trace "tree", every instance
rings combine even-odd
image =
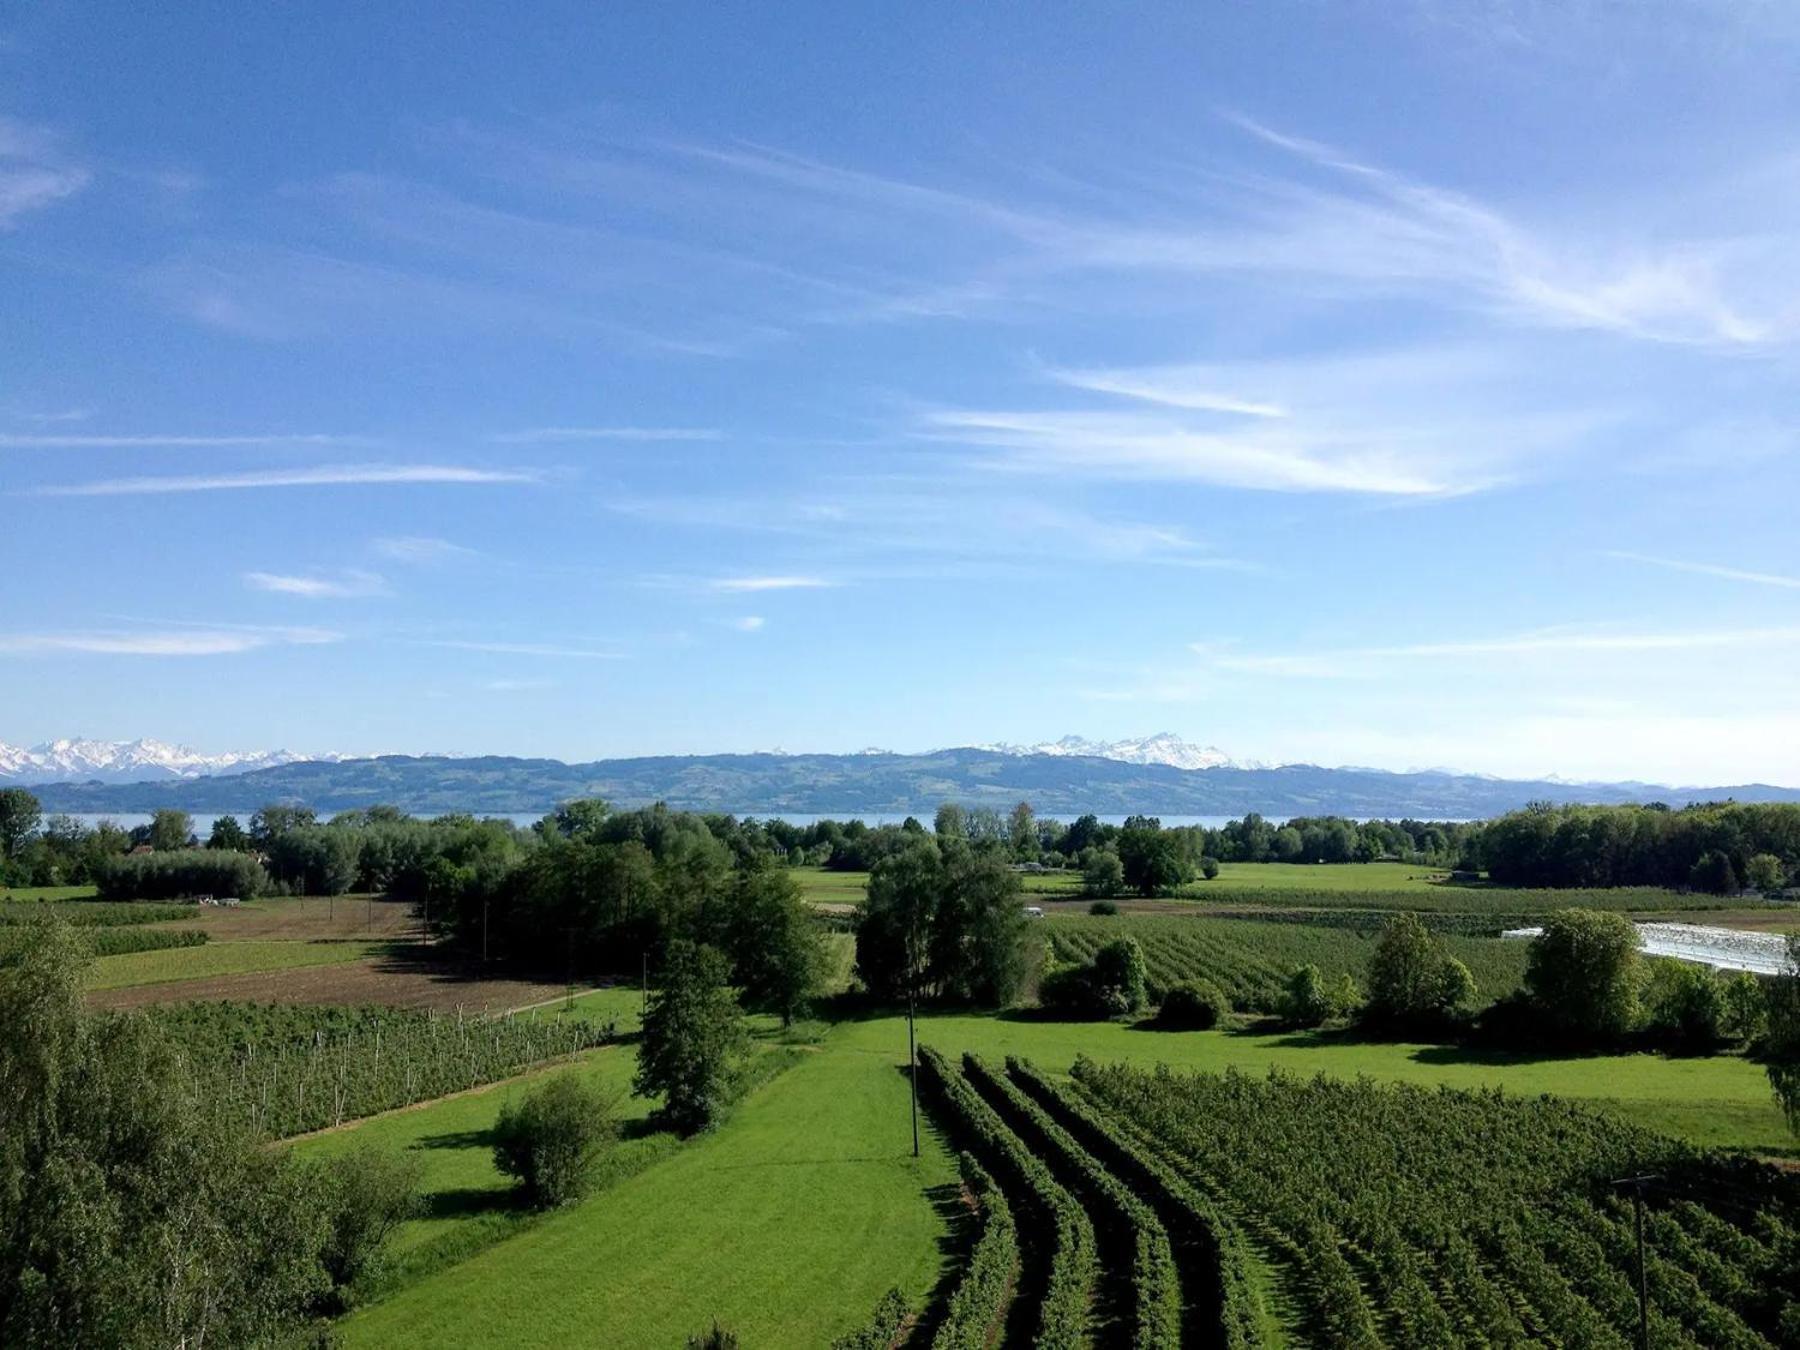
[[[1440,1022],[1473,996],[1475,983],[1465,965],[1449,955],[1447,948],[1412,912],[1401,912],[1389,919],[1370,959],[1368,971],[1369,996],[1363,1013],[1369,1022],[1394,1027],[1421,1027]]]
[[[419,1186],[424,1166],[416,1155],[361,1144],[332,1157],[318,1168],[313,1187],[322,1205],[328,1226],[321,1259],[336,1291],[335,1302],[339,1311],[349,1308],[353,1287],[376,1263],[386,1239],[400,1223],[416,1214],[420,1207]]]
[[[1218,860],[1206,854],[1200,859],[1199,869],[1201,877],[1206,881],[1216,880],[1220,872],[1220,865]]]
[[[1012,810],[1008,818],[1008,840],[1012,854],[1018,861],[1035,861],[1040,853],[1033,809],[1028,801],[1020,801]]]
[[[1745,866],[1744,883],[1751,889],[1766,893],[1780,890],[1785,882],[1784,869],[1780,857],[1765,852],[1753,855]]]
[[[1725,980],[1722,992],[1724,1008],[1723,1031],[1729,1036],[1746,1044],[1753,1043],[1764,1034],[1768,1024],[1768,1003],[1762,984],[1756,976],[1746,971],[1739,971]]]
[[[1542,935],[1531,942],[1524,986],[1530,1003],[1549,1028],[1577,1040],[1603,1040],[1619,1037],[1634,1027],[1638,1014],[1641,973],[1638,933],[1630,920],[1618,912],[1566,909],[1547,917]]]
[[[1280,1002],[1280,1015],[1285,1022],[1292,1026],[1306,1028],[1319,1026],[1332,1016],[1334,1009],[1332,997],[1326,988],[1323,975],[1317,966],[1309,963],[1299,967],[1290,976]]]
[[[148,841],[153,851],[168,852],[189,848],[193,840],[192,818],[186,811],[170,808],[161,808],[154,812],[148,828]]]
[[[293,830],[311,827],[317,824],[316,813],[309,807],[279,804],[267,804],[251,816],[249,827],[251,841],[258,850],[267,850],[271,843]]]
[[[495,1167],[519,1181],[529,1202],[536,1208],[550,1209],[579,1198],[588,1190],[595,1161],[617,1134],[613,1101],[572,1070],[554,1076],[527,1092],[521,1100],[504,1104],[493,1130]]]
[[[1654,961],[1646,999],[1651,1029],[1676,1047],[1687,1052],[1709,1052],[1723,1040],[1727,1010],[1723,985],[1711,968],[1674,960]]]
[[[1278,862],[1301,862],[1304,851],[1304,840],[1300,831],[1289,824],[1274,832],[1270,845],[1271,856]]]
[[[934,818],[934,833],[939,839],[966,838],[968,834],[968,814],[964,808],[956,803],[946,802],[938,808]]]
[[[0,789],[0,861],[16,858],[27,839],[38,829],[41,819],[40,801],[32,793],[20,788]]]
[[[728,984],[729,968],[725,957],[713,948],[679,939],[669,943],[657,988],[644,1019],[634,1091],[641,1096],[664,1096],[660,1116],[679,1132],[690,1133],[707,1128],[718,1119],[734,1093],[738,1065],[748,1046],[738,999]]]
[[[1128,826],[1119,833],[1118,848],[1126,886],[1148,898],[1176,888],[1188,879],[1186,864],[1174,833],[1158,827]]]
[[[1790,934],[1787,939],[1788,971],[1771,982],[1767,990],[1767,1030],[1762,1043],[1767,1073],[1775,1096],[1792,1130],[1800,1135],[1800,934]]]
[[[1215,983],[1205,980],[1177,984],[1165,993],[1158,1011],[1157,1020],[1160,1024],[1177,1029],[1207,1030],[1229,1022],[1232,1010],[1230,1002]]]
[[[944,891],[934,915],[927,942],[929,957],[928,978],[940,997],[985,1007],[1003,1007],[1014,999],[1025,978],[1027,964],[1025,950],[1028,923],[1023,910],[1020,878],[995,854],[955,848],[944,864]]]
[[[234,815],[221,815],[214,820],[206,847],[213,850],[241,852],[249,849],[249,838]]]
[[[1143,1008],[1147,1000],[1147,965],[1140,945],[1135,938],[1127,936],[1112,940],[1101,947],[1094,955],[1090,979],[1099,1002],[1110,1013],[1117,1014],[1137,1012]]]
[[[59,923],[32,931],[13,966],[0,972],[0,1345],[254,1345],[287,1343],[330,1290],[324,1265],[326,1223],[306,1172],[283,1152],[265,1150],[212,1113],[190,1077],[186,1062],[147,1018],[88,1015],[80,1005],[85,958],[75,935]]]
[[[740,868],[734,881],[726,939],[745,1006],[778,1014],[786,1027],[822,987],[827,973],[827,956],[823,935],[791,871],[766,861]]]
[[[1718,895],[1736,894],[1740,888],[1730,857],[1724,851],[1710,850],[1702,855],[1695,863],[1690,871],[1688,879],[1689,885],[1695,890]]]
[[[1093,897],[1110,897],[1119,894],[1124,888],[1124,868],[1118,854],[1110,849],[1091,847],[1083,857],[1083,875],[1082,894]]]
[[[585,798],[562,803],[556,810],[533,826],[540,835],[556,834],[564,839],[597,834],[612,813],[609,803],[599,798]]]
[[[923,982],[928,939],[945,885],[941,855],[935,842],[920,839],[903,851],[879,861],[871,872],[858,920],[856,939],[856,970],[865,987],[880,1000],[902,1001]]]

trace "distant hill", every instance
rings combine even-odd
[[[624,807],[662,800],[680,809],[755,814],[928,814],[946,800],[1005,808],[1022,799],[1047,814],[1240,815],[1251,810],[1274,816],[1334,813],[1355,816],[1477,818],[1515,809],[1531,801],[1611,803],[1662,801],[1675,805],[1697,800],[1800,801],[1800,790],[1756,784],[1699,788],[1509,780],[1439,771],[1404,773],[1299,765],[1189,769],[1067,754],[1022,754],[964,747],[925,754],[767,754],[645,757],[567,764],[555,760],[489,756],[469,758],[399,756],[290,763],[228,776],[124,785],[61,783],[34,788],[48,811],[144,813],[166,805],[199,812],[248,812],[270,802],[301,803],[327,813],[386,802],[411,812],[523,813],[545,811],[570,798],[597,795]]]

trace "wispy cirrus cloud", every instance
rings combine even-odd
[[[753,633],[762,630],[766,625],[765,617],[757,615],[746,615],[728,621],[728,625],[737,631],[745,633]]]
[[[511,655],[562,658],[609,660],[623,659],[625,654],[621,649],[544,643],[500,641],[435,639],[422,641],[422,645],[448,649]]]
[[[333,574],[285,574],[256,571],[245,572],[243,579],[251,589],[309,599],[364,598],[391,594],[387,580],[378,574],[356,569],[349,569]]]
[[[624,426],[559,426],[533,428],[497,434],[489,438],[494,442],[508,444],[568,443],[616,441],[625,442],[699,442],[716,441],[722,438],[720,430],[709,428]]]
[[[218,435],[148,434],[94,435],[54,433],[0,433],[0,447],[19,448],[96,448],[223,448],[328,446],[368,444],[365,438],[325,434],[252,433]]]
[[[46,486],[30,490],[30,495],[87,497],[327,486],[464,484],[527,484],[541,481],[537,473],[527,470],[501,470],[456,466],[408,464],[369,464],[190,475],[150,476]]]
[[[377,553],[400,562],[416,565],[428,565],[453,559],[479,556],[477,550],[438,537],[428,536],[382,536],[371,540],[370,545]]]
[[[1607,550],[1603,556],[1661,568],[1769,587],[1800,590],[1800,576],[1761,572],[1723,565],[1669,558],[1621,550]]]
[[[231,655],[284,645],[320,645],[341,642],[344,634],[318,628],[255,628],[236,626],[211,627],[198,625],[165,630],[149,629],[94,630],[0,634],[0,654],[23,655],[87,654],[172,657]]]
[[[765,575],[733,576],[714,578],[705,583],[710,590],[726,593],[752,593],[796,590],[833,588],[841,583],[818,576],[789,574],[785,575]]]
[[[90,183],[93,175],[86,166],[76,161],[50,129],[8,117],[0,117],[0,230],[15,227],[24,216],[76,195]]]

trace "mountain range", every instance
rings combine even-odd
[[[33,787],[47,811],[136,814],[167,806],[205,813],[248,812],[270,802],[304,803],[324,813],[388,803],[412,812],[538,813],[571,798],[597,795],[624,807],[664,800],[676,808],[761,815],[928,814],[946,800],[1005,808],[1022,799],[1049,814],[1240,815],[1251,810],[1278,817],[1312,814],[1460,819],[1490,816],[1535,801],[1611,803],[1661,801],[1676,805],[1698,800],[1800,801],[1800,789],[1755,784],[1697,787],[1502,779],[1436,770],[1402,773],[1298,764],[1250,767],[1227,763],[1197,768],[1083,754],[1064,742],[1059,749],[968,747],[925,753],[789,754],[779,753],[643,757],[578,763],[509,757],[390,756],[300,760],[188,778],[168,769],[158,782],[54,782]],[[1183,743],[1173,755],[1219,754]],[[1146,741],[1123,743],[1148,756]]]
[[[0,742],[0,784],[28,785],[61,782],[133,783],[177,780],[247,772],[302,760],[331,762],[352,757],[344,754],[303,755],[283,750],[267,751],[208,753],[147,738],[128,741],[105,741],[81,738],[64,738],[29,747],[19,747]]]

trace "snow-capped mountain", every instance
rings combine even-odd
[[[1147,737],[1101,742],[1070,735],[1055,741],[1026,745],[1001,743],[972,747],[1002,754],[1024,756],[1035,755],[1092,757],[1136,764],[1161,764],[1189,770],[1225,767],[1245,768],[1266,767],[1260,764],[1235,760],[1216,747],[1196,745],[1167,731]]]
[[[129,741],[104,741],[85,739],[60,739],[27,748],[0,743],[0,782],[22,785],[62,782],[138,783],[234,774],[305,760],[341,760],[352,757],[340,754],[304,755],[281,750],[207,754],[193,749],[149,739]]]

